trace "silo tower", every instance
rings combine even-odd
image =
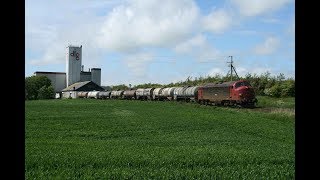
[[[80,81],[80,76],[82,61],[82,45],[80,46],[76,46],[70,45],[66,47],[66,81],[67,87],[75,83]]]

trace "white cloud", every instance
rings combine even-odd
[[[205,46],[207,42],[206,41],[206,37],[204,35],[200,34],[179,44],[174,48],[175,51],[179,53],[190,53],[193,49],[198,47]]]
[[[235,68],[238,75],[238,76],[243,77],[248,73],[251,72],[246,69],[248,68],[239,67],[237,68]]]
[[[146,70],[148,65],[153,59],[153,54],[149,53],[134,53],[136,54],[131,54],[127,55],[127,57],[123,59],[124,62],[133,75],[137,77],[141,77],[146,75]]]
[[[30,60],[30,64],[33,65],[41,65],[56,64],[60,64],[65,63],[66,58],[65,55],[65,48],[58,45],[53,45],[55,46],[50,47],[50,49],[45,49],[44,55],[40,58],[42,59],[34,59]]]
[[[227,74],[224,69],[223,71],[222,68],[215,68],[217,67],[213,68],[208,72],[208,75],[212,76],[219,75],[225,76]]]
[[[218,74],[224,76],[226,76],[228,72],[230,77],[230,71],[229,73],[230,67],[227,72],[226,67],[215,67],[209,70],[208,75],[213,76],[214,76]],[[245,68],[241,67],[237,67],[239,68],[236,68],[236,73],[237,71],[238,76],[243,77],[249,72],[252,72],[250,71],[249,71]],[[236,75],[233,71],[233,77],[236,77]]]
[[[161,1],[153,0],[133,0],[127,4],[114,8],[111,13],[107,15],[106,19],[100,29],[99,34],[96,40],[99,46],[116,51],[125,52],[136,50],[144,46],[169,46],[181,41],[187,37],[193,32],[197,22],[199,10],[196,4],[191,0],[165,0]]]
[[[207,16],[201,16],[199,12],[199,8],[193,0],[166,0],[162,1],[150,0],[114,1],[94,1],[94,2],[83,0],[77,1],[75,6],[71,1],[64,1],[59,0],[46,3],[42,1],[26,1],[26,49],[31,52],[40,56],[36,59],[28,59],[27,63],[35,65],[63,64],[65,60],[65,48],[68,44],[83,45],[84,48],[83,55],[84,62],[89,61],[89,64],[95,64],[102,55],[110,52],[131,53],[140,52],[140,48],[151,47],[158,47],[173,48],[178,52],[186,48],[194,46],[198,48],[196,55],[198,59],[207,59],[217,55],[218,51],[209,44],[204,35],[198,36],[190,42],[188,42],[193,35],[201,32],[204,27],[207,31],[218,33],[226,30],[230,25],[231,19],[224,10],[215,10]],[[188,45],[181,45],[186,41]],[[106,14],[108,8],[110,13]]]
[[[65,48],[68,44],[83,45],[84,49],[83,54],[83,59],[85,64],[93,64],[92,62],[97,61],[101,54],[97,48],[93,39],[101,21],[101,17],[96,16],[96,12],[101,8],[106,8],[121,1],[110,1],[106,2],[100,1],[93,2],[85,0],[80,0],[76,2],[66,1],[62,1],[60,0],[47,2],[41,1],[31,1],[26,1],[26,29],[25,27],[26,41],[25,47],[28,52],[36,55],[37,59],[27,59],[26,63],[33,65],[40,65],[61,64],[65,64]]]
[[[248,67],[241,67],[241,66],[236,68],[236,71],[239,77],[244,77],[249,73],[252,75],[257,74],[258,76],[263,74],[267,72],[268,72],[272,75],[270,76],[278,75],[279,73],[270,68],[266,67],[256,67],[258,66],[250,67],[248,70]],[[208,75],[212,76],[219,75],[226,76],[228,72],[229,74],[230,77],[230,73],[228,70],[230,70],[230,68],[227,70],[226,71],[226,67],[218,66],[220,67],[215,67],[209,70]],[[236,75],[233,71],[233,77],[236,77]]]
[[[257,54],[262,55],[268,55],[274,53],[276,51],[280,44],[280,42],[277,38],[273,37],[268,37],[263,43],[258,45],[254,48],[254,52]]]
[[[274,11],[279,9],[285,5],[290,2],[292,2],[292,0],[231,0],[232,4],[238,9],[239,13],[243,16],[255,16],[270,12]]]
[[[232,25],[232,18],[230,14],[230,13],[223,9],[218,9],[220,10],[215,10],[208,15],[204,17],[203,16],[202,23],[204,30],[206,30],[215,33],[221,33],[223,32]]]
[[[186,55],[189,55],[196,59],[199,62],[204,62],[209,60],[216,59],[216,57],[220,56],[220,51],[215,48],[208,42],[206,37],[202,34],[199,34],[181,43],[177,44],[175,48],[174,47],[175,52]]]
[[[272,75],[274,75],[274,73],[271,68],[259,67],[254,67],[250,70],[250,74],[254,75],[253,74],[261,75],[268,72]]]

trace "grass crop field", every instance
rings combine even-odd
[[[75,99],[67,99],[65,100],[41,100],[25,102],[26,126],[25,141],[26,157],[25,171],[26,179],[190,179],[194,178],[203,179],[295,179],[295,146],[294,135],[295,117],[289,114],[274,113],[245,109],[205,106],[187,103],[115,100]]]

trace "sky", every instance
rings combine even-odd
[[[82,46],[82,63],[86,72],[90,68],[101,68],[101,85],[105,86],[123,84],[137,85],[147,83],[153,83],[166,84],[185,80],[189,77],[193,78],[203,76],[226,75],[230,69],[228,62],[232,59],[237,75],[244,76],[248,73],[258,75],[268,72],[275,76],[282,73],[288,78],[295,78],[295,5],[293,0],[56,0],[52,1],[34,0],[27,0],[25,4],[25,76],[31,76],[35,71],[65,72],[66,50],[67,45]]]

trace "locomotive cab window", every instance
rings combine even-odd
[[[248,83],[250,82],[244,81],[243,82],[239,82],[235,84],[235,88],[241,87],[242,86],[246,86],[250,87],[252,86]]]
[[[251,87],[250,83],[246,81],[243,82],[244,86],[248,86]]]
[[[235,84],[235,88],[237,88],[241,86],[242,86],[242,82],[239,82]]]

